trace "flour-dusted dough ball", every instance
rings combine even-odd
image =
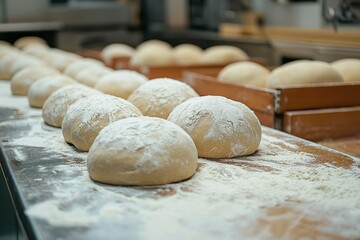
[[[59,73],[57,70],[50,67],[42,66],[29,66],[21,70],[14,75],[11,80],[11,90],[13,95],[17,95],[26,96],[28,95],[28,91],[31,85],[41,78],[45,76],[49,76],[58,75]]]
[[[90,87],[94,87],[99,80],[105,75],[110,73],[114,71],[113,70],[109,68],[102,66],[95,66],[91,68],[86,68],[82,70],[75,76],[75,80],[76,80],[80,83],[84,84]]]
[[[170,50],[172,49],[172,46],[168,43],[164,41],[156,39],[153,39],[145,41],[138,45],[136,49],[137,51],[141,51],[145,49],[149,49],[154,48],[161,49],[159,48]]]
[[[49,51],[46,57],[46,60],[49,65],[57,69],[62,72],[71,64],[78,60],[82,59],[79,55],[61,50],[59,49],[51,49],[51,51]]]
[[[24,37],[20,38],[14,42],[14,46],[20,49],[22,49],[30,45],[43,45],[47,46],[48,45],[46,41],[43,39],[39,37],[33,36],[26,36],[28,37]]]
[[[170,113],[176,106],[190,98],[199,96],[189,85],[188,85],[179,81],[167,78],[159,78],[149,81],[142,85],[131,94],[128,99],[133,104],[140,109],[145,116],[157,117],[166,119]]]
[[[99,132],[105,127],[111,123],[125,118],[142,116],[142,112],[132,104],[125,100],[120,98],[104,94],[103,94],[81,99],[70,106],[67,111],[62,123],[62,131],[65,141],[74,145],[78,149],[82,151],[88,151],[90,148]]]
[[[252,62],[243,61],[228,65],[219,72],[218,76],[218,80],[221,82],[237,85],[241,85],[246,84],[253,85],[261,87],[265,87],[266,81],[270,73],[268,69],[264,67],[259,64]]]
[[[83,98],[89,97],[98,94],[103,94],[96,90],[86,86],[82,84],[73,84],[68,86],[63,87],[57,90],[48,97],[43,106],[42,112],[42,116],[45,122],[49,125],[56,127],[61,127],[62,122],[65,115],[70,105]]]
[[[314,61],[300,60],[301,61],[292,62],[279,67],[274,70],[270,74],[266,83],[266,87],[270,88],[289,87],[299,85],[304,85],[326,83],[343,82],[341,75],[333,68],[327,63],[318,61]]]
[[[202,58],[202,62],[204,63],[215,64],[219,64],[233,62],[238,61],[247,60],[250,58],[249,57],[244,51],[237,47],[233,46],[221,45],[217,45],[219,46],[215,46],[207,48],[204,52]]]
[[[28,93],[28,97],[29,105],[36,108],[42,108],[44,103],[49,96],[54,92],[59,89],[65,86],[76,83],[76,81],[69,77],[65,75],[55,75],[51,76],[46,76],[41,78],[30,86]]]
[[[345,82],[360,82],[360,59],[342,59],[331,63],[331,66],[339,72]]]
[[[105,75],[95,84],[95,89],[102,91],[104,93],[127,99],[133,91],[148,81],[147,77],[137,72],[128,70],[118,70],[111,73]]]
[[[97,60],[88,58],[83,58],[73,62],[65,68],[63,73],[73,78],[76,78],[76,75],[81,71],[85,69],[88,69],[101,66],[103,66],[105,65],[101,62]]]
[[[135,49],[130,46],[129,46],[125,44],[115,43],[107,46],[101,51],[101,57],[106,64],[109,65],[112,63],[112,59],[118,57],[130,57],[134,54],[135,50]]]
[[[261,128],[260,123],[253,111],[243,104],[220,96],[205,96],[190,99],[176,107],[169,116],[168,120],[178,125],[188,133],[194,141],[200,157],[213,158],[229,158],[247,155],[254,153],[258,149],[261,139]]]
[[[199,47],[195,45],[191,44],[180,44],[174,48],[174,54],[175,62],[180,65],[188,65],[200,63],[203,54],[203,50]]]
[[[90,177],[96,181],[116,185],[154,185],[167,184],[184,180],[189,178],[195,173],[197,166],[197,150],[192,140],[181,128],[170,122],[163,119],[148,117],[138,117],[136,118],[129,118],[117,121],[104,128],[97,137],[90,149],[87,161],[87,166]]]
[[[174,50],[161,47],[154,47],[150,48],[145,48],[135,52],[135,54],[131,57],[130,61],[130,65],[133,66],[162,66],[171,65],[175,63],[174,54],[173,55],[173,51]]]
[[[10,71],[13,64],[15,64],[18,59],[22,56],[21,52],[17,50],[18,51],[7,51],[1,56],[0,57],[0,74],[2,78],[0,79],[5,80],[10,80],[12,77],[11,71]]]

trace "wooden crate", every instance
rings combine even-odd
[[[182,80],[191,86],[201,95],[220,95],[243,103],[250,107],[255,113],[263,125],[275,128],[306,139],[315,141],[327,138],[334,138],[355,135],[360,135],[360,83],[348,83],[326,84],[298,87],[272,89],[268,89],[251,86],[238,86],[219,82],[214,75],[210,76],[194,72],[185,72]]]

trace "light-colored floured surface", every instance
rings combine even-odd
[[[45,125],[40,117],[0,122],[1,146],[6,157],[6,165],[13,174],[18,192],[24,199],[25,213],[29,218],[39,238],[48,239],[248,239],[360,239],[360,160],[268,128],[263,128],[263,136],[259,150],[252,156],[233,159],[215,160],[199,159],[197,174],[188,181],[156,187],[130,187],[112,186],[95,183],[89,178],[86,167],[86,153],[77,152],[75,148],[65,143],[62,137],[61,130]]]

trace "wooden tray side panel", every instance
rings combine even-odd
[[[279,89],[279,104],[276,110],[277,113],[281,113],[286,111],[311,109],[330,108],[341,107],[360,106],[360,84],[348,84],[346,85],[323,86],[313,87],[293,88]]]
[[[323,110],[295,111],[284,112],[283,131],[299,137],[313,141],[319,141],[325,139],[332,139],[360,135],[360,107],[351,107],[347,108],[339,108]]]
[[[184,75],[183,81],[193,87],[198,94],[202,96],[207,95],[217,95],[226,97],[233,100],[238,101],[243,103],[253,110],[270,114],[274,114],[274,96],[272,92],[267,92],[259,89],[236,86],[219,82],[215,78],[203,75],[190,72],[186,72]]]

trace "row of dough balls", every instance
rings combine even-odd
[[[150,185],[163,184],[183,180],[192,176],[195,172],[197,164],[197,157],[226,158],[251,154],[257,150],[261,137],[260,123],[254,113],[243,104],[221,97],[214,96],[204,97],[199,97],[191,87],[176,80],[163,78],[149,81],[142,85],[131,94],[127,101],[121,98],[105,94],[81,84],[70,85],[62,88],[53,93],[46,101],[43,108],[43,117],[46,123],[54,126],[54,122],[61,126],[65,141],[72,144],[81,151],[89,151],[88,160],[88,168],[91,178],[97,181],[111,184],[132,185]]]
[[[287,87],[299,85],[344,82],[360,82],[360,59],[341,59],[330,64],[325,62],[305,60],[299,60],[285,64],[271,71],[257,63],[244,61],[230,64],[221,70],[218,75],[218,80],[221,82],[239,85],[247,84],[260,87],[272,88]]]
[[[106,64],[110,65],[113,58],[118,57],[130,57],[130,65],[135,66],[162,66],[178,64],[178,65],[207,64],[221,64],[231,62],[246,60],[250,57],[245,52],[239,48],[233,46],[221,45],[210,47],[204,50],[197,46],[192,44],[181,44],[173,48],[166,42],[158,40],[149,40],[138,45],[136,49],[124,44],[116,43],[118,44],[111,44],[104,48],[101,53],[102,58]]]

